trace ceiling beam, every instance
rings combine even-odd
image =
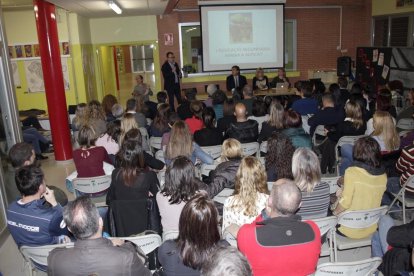
[[[164,11],[164,15],[171,14],[178,4],[180,0],[168,0],[167,6],[166,7]]]

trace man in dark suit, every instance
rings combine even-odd
[[[164,81],[164,90],[166,90],[168,94],[170,109],[174,112],[174,95],[177,99],[178,104],[182,103],[181,102],[180,79],[182,78],[182,74],[180,69],[178,65],[175,61],[175,55],[171,52],[166,53],[167,59],[162,66],[161,70],[163,75]]]
[[[227,77],[226,82],[226,86],[228,91],[232,91],[233,89],[242,88],[247,84],[247,81],[245,76],[240,75],[240,70],[239,66],[236,65],[232,67],[232,74]]]

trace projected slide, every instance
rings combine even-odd
[[[203,67],[204,71],[213,71],[228,70],[234,65],[238,65],[243,69],[253,69],[259,67],[270,68],[283,67],[283,58],[284,54],[283,43],[284,31],[283,22],[283,5],[262,5],[254,6],[251,5],[247,6],[201,6],[202,21],[203,59]]]

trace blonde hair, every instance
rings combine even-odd
[[[193,150],[192,137],[187,124],[180,120],[175,122],[171,130],[170,138],[166,148],[166,158],[172,159],[178,156],[182,156],[191,157]]]
[[[318,157],[313,151],[307,148],[300,147],[296,149],[293,155],[292,160],[292,171],[295,183],[302,192],[307,191],[305,192],[311,193],[314,189],[321,181],[321,171]]]
[[[121,133],[119,139],[119,144],[122,145],[125,135],[129,130],[133,129],[137,129],[139,128],[137,123],[135,119],[135,115],[130,113],[125,113],[121,120]]]
[[[88,106],[84,103],[79,103],[81,104],[78,104],[76,109],[75,116],[73,120],[73,124],[74,124],[76,129],[80,129],[83,126],[87,125],[88,122],[89,112]]]
[[[247,216],[257,216],[261,210],[258,210],[257,202],[258,198],[257,192],[262,193],[269,194],[267,186],[267,177],[266,172],[264,167],[261,163],[256,157],[248,156],[243,158],[239,167],[236,174],[235,182],[234,199],[230,207],[240,212]]]
[[[218,161],[221,162],[229,161],[229,159],[240,158],[241,158],[243,154],[241,146],[241,143],[237,140],[233,138],[228,138],[223,142],[221,155]]]
[[[348,102],[347,104],[346,102],[345,109],[346,117],[351,119],[354,127],[357,129],[358,129],[363,126],[362,112],[359,104],[355,102]]]
[[[88,105],[89,113],[89,120],[98,119],[106,121],[106,117],[103,109],[101,103],[100,105],[99,101],[93,100],[91,101],[90,101]]]
[[[383,139],[385,146],[385,151],[392,151],[400,147],[400,138],[397,131],[393,120],[391,116],[388,112],[384,111],[376,111],[373,116],[373,124],[374,130],[371,136],[379,136]]]
[[[270,126],[276,127],[278,129],[282,129],[283,127],[284,109],[282,105],[277,101],[272,101],[272,102],[269,109],[269,118],[268,122]]]

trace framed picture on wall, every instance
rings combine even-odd
[[[399,7],[403,7],[410,6],[414,5],[414,0],[396,0],[396,6]]]

